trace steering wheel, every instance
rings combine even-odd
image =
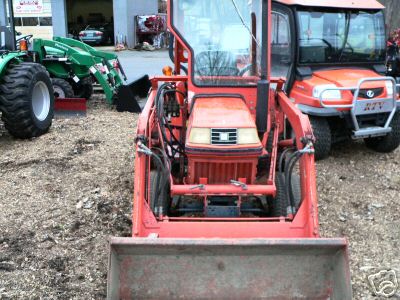
[[[332,53],[333,48],[332,44],[325,39],[321,38],[309,38],[305,39],[300,39],[300,41],[316,40],[320,40],[329,47],[329,49]]]
[[[321,38],[321,41],[325,43],[329,48],[329,50],[333,50],[333,48],[332,44],[325,39]]]
[[[238,76],[241,76],[242,77],[249,71],[253,68],[253,64],[249,64],[247,65],[243,68],[240,70],[239,71]]]
[[[351,50],[349,52],[349,54],[353,54],[354,53],[354,49],[351,44],[347,41],[344,49],[344,52],[346,52],[346,48],[347,49]]]
[[[31,33],[30,35],[26,35],[21,37],[21,38],[16,39],[16,41],[17,43],[22,40],[25,40],[29,43],[33,36]]]
[[[227,51],[211,50],[213,51],[203,51],[196,55],[196,61],[195,72],[200,76],[237,76],[239,72],[237,68],[236,62],[231,53]]]
[[[342,60],[343,56],[346,55],[351,55],[349,56],[353,55],[354,51],[354,49],[348,41],[347,41],[345,45],[340,54],[339,61]],[[346,49],[349,50],[351,51],[346,51]]]

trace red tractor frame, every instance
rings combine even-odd
[[[211,298],[250,298],[291,299],[297,295],[309,299],[351,299],[351,288],[347,254],[347,241],[343,239],[323,239],[319,236],[318,213],[312,130],[308,118],[297,109],[283,91],[284,79],[269,78],[269,38],[268,29],[257,32],[257,28],[269,28],[271,1],[250,1],[244,0],[212,2],[199,0],[169,0],[168,5],[168,26],[175,39],[174,62],[175,66],[174,75],[154,77],[147,103],[138,121],[135,167],[132,238],[112,238],[108,292],[109,299],[158,298],[206,299]],[[250,40],[248,52],[217,50],[196,51],[189,35],[180,27],[191,28],[184,20],[194,18],[211,5],[221,5],[219,12],[232,13],[237,23],[223,27],[227,33],[233,26]],[[218,55],[218,73],[215,67],[198,67],[205,51],[208,62]],[[283,138],[286,121],[290,123],[297,138],[287,140]],[[293,188],[293,169],[296,164],[298,169],[298,193]],[[181,75],[182,66],[187,63],[187,75]],[[230,56],[240,52],[240,57],[230,60]],[[261,67],[254,65],[261,55]],[[270,89],[268,84],[276,84],[276,89]],[[212,27],[214,22],[205,21]],[[258,43],[262,49],[258,53]]]

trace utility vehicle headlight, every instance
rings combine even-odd
[[[389,97],[393,96],[394,90],[393,83],[390,81],[385,81],[385,83],[387,94]]]
[[[237,143],[241,145],[246,144],[256,144],[260,142],[256,128],[239,128],[238,131],[238,139]]]
[[[207,145],[211,144],[211,129],[209,128],[192,128],[189,137],[189,142],[195,144],[207,144]]]
[[[313,97],[319,99],[321,96],[322,100],[338,100],[342,99],[341,91],[339,90],[325,90],[328,89],[333,89],[338,88],[333,84],[329,84],[325,85],[319,85],[314,87],[313,92]]]

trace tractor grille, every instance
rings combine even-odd
[[[237,143],[237,129],[211,129],[211,141],[212,145],[236,145]]]
[[[247,183],[251,183],[253,180],[253,174],[255,170],[255,166],[251,162],[239,163],[231,163],[233,162],[225,163],[220,162],[216,163],[195,162],[194,167],[195,172],[193,177],[194,183],[198,183],[200,178],[208,178],[208,184],[226,184],[230,182],[230,180],[237,180],[240,178],[247,178]]]
[[[360,89],[359,96],[359,98],[367,99],[371,99],[376,98],[382,95],[384,90],[383,88],[375,88],[371,89]],[[355,92],[353,90],[353,96]]]

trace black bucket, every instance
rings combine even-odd
[[[151,82],[148,75],[146,75],[126,85],[120,86],[117,91],[117,96],[114,102],[116,106],[117,111],[122,112],[130,112],[139,113],[141,112],[146,101],[142,101],[140,100],[146,98],[151,87]]]

